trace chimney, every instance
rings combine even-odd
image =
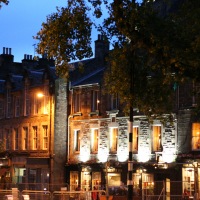
[[[1,57],[4,61],[4,62],[9,63],[9,62],[13,62],[14,58],[15,57],[11,54],[11,50],[13,49],[9,48],[3,47],[3,54],[0,55]]]
[[[95,42],[95,58],[97,58],[104,59],[107,54],[108,54],[109,50],[109,43],[106,37],[106,36],[99,34],[98,33],[98,38]]]

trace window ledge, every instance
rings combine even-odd
[[[76,112],[78,113],[74,113],[73,116],[73,117],[76,116],[82,116],[82,113],[80,112]]]
[[[96,115],[99,116],[99,110],[95,110],[97,111],[90,112],[89,115],[90,116]]]

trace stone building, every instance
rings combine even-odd
[[[94,57],[83,61],[71,63],[74,69],[71,73],[69,83],[55,76],[55,69],[53,61],[42,58],[37,61],[33,60],[30,55],[26,55],[21,63],[14,63],[11,49],[5,48],[0,56],[0,138],[1,142],[0,161],[0,175],[5,174],[8,181],[30,189],[60,189],[61,185],[67,184],[69,190],[74,190],[79,186],[84,190],[89,190],[94,187],[103,189],[108,185],[111,193],[116,193],[121,184],[127,185],[129,140],[128,131],[128,123],[129,119],[122,111],[117,96],[102,93],[102,79],[106,66],[105,57],[109,52],[109,43],[100,34],[95,42],[95,53]],[[199,85],[188,80],[187,84],[177,86],[174,91],[175,101],[174,119],[172,123],[164,124],[158,120],[149,123],[146,117],[134,111],[133,136],[133,157],[134,161],[133,178],[133,186],[136,191],[143,189],[148,195],[151,191],[161,193],[163,180],[180,181],[178,187],[173,187],[180,195],[186,187],[193,194],[199,178],[199,142],[200,124],[197,117],[193,114],[198,100],[192,91],[199,91]],[[43,97],[38,100],[37,93],[42,91]],[[50,187],[55,185],[59,187]]]
[[[33,60],[32,56],[25,54],[21,63],[14,62],[14,57],[11,53],[11,48],[3,48],[3,52],[0,56],[0,141],[1,145],[0,154],[0,177],[5,175],[7,183],[7,188],[11,188],[11,183],[19,185],[21,188],[41,190],[45,189],[49,190],[49,182],[53,186],[53,184],[60,184],[65,183],[64,168],[66,161],[66,153],[65,149],[66,145],[66,130],[66,122],[62,128],[62,132],[57,128],[54,132],[54,122],[59,125],[58,120],[54,120],[55,116],[65,120],[67,111],[65,106],[61,108],[63,112],[59,115],[60,101],[64,100],[67,106],[66,98],[63,94],[60,81],[56,76],[54,63],[52,60],[48,60],[44,57],[38,60]],[[55,95],[55,87],[57,91]],[[37,96],[41,93],[41,97]],[[55,113],[55,105],[57,109]],[[59,123],[63,123],[61,119]]]
[[[110,192],[117,191],[121,184],[127,184],[129,140],[128,124],[129,118],[123,114],[118,98],[108,94],[103,94],[102,89],[102,81],[104,70],[106,66],[103,57],[99,57],[95,53],[95,57],[87,60],[82,63],[85,70],[80,76],[78,69],[73,71],[71,75],[71,81],[69,85],[69,96],[70,114],[68,117],[68,149],[66,173],[67,182],[70,186],[70,190],[74,190],[79,186],[84,190],[89,190],[94,187],[101,189],[109,186]],[[198,98],[193,94],[193,90],[199,91],[199,85],[190,81],[184,85],[180,85],[174,88],[174,116],[173,123],[168,123],[164,124],[158,120],[149,123],[146,117],[134,111],[133,134],[133,158],[134,162],[133,167],[133,186],[135,190],[141,190],[147,194],[152,192],[157,193],[161,192],[163,187],[162,182],[167,179],[171,180],[171,184],[179,184],[172,186],[176,191],[170,190],[175,194],[181,194],[184,189],[189,190],[190,194],[194,194],[196,185],[196,193],[199,183],[199,148],[198,144],[200,128],[200,124],[193,114]],[[103,52],[107,53],[110,50],[108,45],[100,35],[98,39],[95,43],[95,49],[101,46]],[[74,62],[74,67],[78,64]]]

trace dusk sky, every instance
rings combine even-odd
[[[12,55],[14,55],[14,62],[20,62],[24,58],[24,54],[33,55],[31,56],[37,55],[34,50],[34,46],[38,41],[33,39],[33,38],[41,28],[42,22],[45,22],[47,15],[56,12],[56,6],[61,7],[65,7],[67,0],[10,0],[10,2],[7,6],[3,4],[2,8],[0,10],[0,54],[4,53],[3,52],[3,47],[10,48],[12,49]],[[97,39],[97,33],[93,31],[92,36],[94,41]],[[95,46],[92,44],[92,48]]]
[[[26,54],[34,56],[34,45],[37,41],[32,38],[40,30],[42,22],[46,21],[46,16],[56,11],[56,6],[66,6],[66,0],[10,0],[10,2],[6,7],[3,3],[3,6],[0,10],[0,54],[4,53],[3,52],[3,47],[10,48],[12,49],[12,53],[14,56],[14,62],[20,62],[24,58],[24,54]]]

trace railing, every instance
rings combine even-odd
[[[92,194],[92,192],[96,192],[98,195],[99,199],[104,199],[100,197],[106,196],[105,195],[105,191],[103,190],[84,191],[53,191],[55,192],[45,191],[28,190],[24,190],[20,192],[19,190],[15,190],[15,194],[13,194],[13,190],[1,190],[0,188],[0,200],[91,200]]]
[[[78,191],[69,191],[70,186],[66,184],[46,184],[48,183],[42,184],[30,183],[16,184],[10,183],[6,185],[6,189],[0,189],[0,196],[0,200],[15,200],[16,197],[19,200],[76,200],[74,199],[81,200],[91,200],[91,195],[93,191],[84,191],[86,190]],[[133,200],[163,200],[167,199],[166,195],[166,191],[164,191],[164,185],[163,181],[154,182],[154,187],[150,188],[143,188],[142,192],[138,189],[134,189]],[[183,182],[179,181],[170,181],[170,200],[182,200],[182,188]],[[109,187],[109,200],[122,200],[126,199],[127,189],[122,192],[116,187]],[[105,190],[98,190],[99,198],[101,200],[107,200],[107,198]],[[190,192],[189,199],[193,199],[194,192]],[[13,193],[15,193],[14,197],[12,198]],[[16,188],[17,190],[17,196],[16,193]],[[1,182],[0,184],[0,188],[1,188]]]

